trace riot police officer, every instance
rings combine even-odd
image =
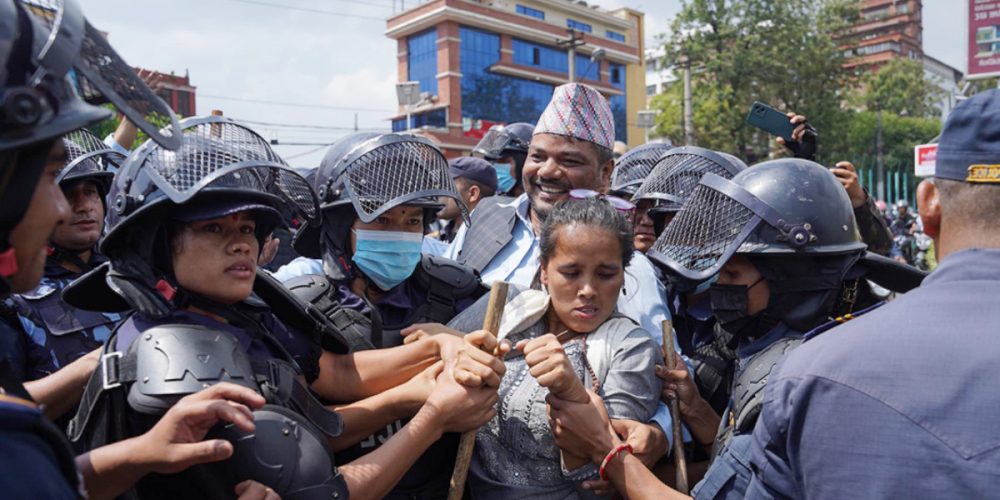
[[[415,136],[364,133],[351,135],[329,149],[314,180],[323,213],[322,225],[308,224],[296,238],[296,249],[307,258],[317,258],[323,261],[323,274],[296,277],[284,282],[291,291],[318,309],[346,335],[354,350],[389,348],[404,342],[401,331],[414,324],[433,323],[446,324],[485,292],[475,271],[450,260],[421,253],[421,241],[435,213],[441,208],[440,198],[452,198],[465,220],[469,216],[440,150],[426,139]],[[423,455],[389,496],[445,497],[457,447],[457,435],[448,435]],[[347,462],[375,450],[406,423],[399,419],[337,455],[338,461]]]
[[[718,279],[714,275],[699,281],[687,279],[667,269],[657,268],[663,273],[661,277],[667,285],[668,303],[681,352],[690,358],[701,397],[711,404],[712,408],[721,413],[728,403],[729,395],[728,391],[735,365],[735,339],[732,335],[716,326],[707,291],[709,286]],[[747,167],[744,163],[732,155],[693,146],[674,148],[665,154],[634,193],[633,200],[638,206],[649,206],[647,212],[658,237],[681,209],[705,174],[710,173],[729,179]]]
[[[631,199],[640,186],[666,152],[673,147],[665,143],[651,143],[639,146],[616,158],[610,186],[608,193],[626,199]],[[634,246],[637,251],[644,253],[650,248],[656,238],[653,222],[648,213],[651,203],[635,199],[636,209],[633,226],[634,238]]]
[[[522,175],[534,126],[528,123],[518,122],[505,125],[496,125],[490,128],[481,140],[473,149],[473,153],[493,162],[497,172],[498,194],[510,197],[516,197],[523,193]]]

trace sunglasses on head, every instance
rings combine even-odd
[[[636,206],[629,201],[615,196],[606,195],[596,191],[587,189],[573,189],[568,192],[569,198],[581,200],[592,198],[600,198],[605,200],[613,206],[617,211],[630,214],[635,212]]]

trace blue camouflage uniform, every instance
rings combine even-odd
[[[995,371],[998,357],[996,326],[1000,321],[996,300],[1000,295],[1000,250],[973,249],[947,256],[921,287],[858,320],[852,321],[805,343],[777,367],[767,388],[764,407],[754,434],[752,463],[755,473],[747,498],[884,498],[906,496],[925,498],[986,498],[995,496],[1000,479],[1000,437],[992,416],[1000,405],[1000,393],[988,380]]]
[[[15,295],[11,299],[16,307],[21,327],[26,338],[24,342],[26,347],[24,367],[25,380],[35,380],[50,374],[103,345],[121,318],[119,314],[84,311],[68,305],[61,298],[61,291],[82,273],[71,272],[49,258],[46,264],[45,274],[38,287],[27,293]]]

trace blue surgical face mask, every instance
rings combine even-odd
[[[499,193],[507,193],[516,185],[516,179],[511,174],[511,165],[507,163],[493,163],[494,167],[497,172],[497,185]]]
[[[389,290],[395,287],[410,277],[421,258],[421,251],[423,234],[397,231],[379,231],[355,229],[356,247],[352,260],[369,279],[382,290]]]

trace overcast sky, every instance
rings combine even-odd
[[[399,0],[176,0],[153,2],[126,0],[82,0],[84,11],[92,25],[110,34],[110,41],[129,64],[179,74],[189,70],[192,82],[197,88],[197,110],[200,115],[221,108],[226,115],[243,120],[280,125],[252,125],[268,139],[278,139],[280,143],[331,143],[354,128],[389,130],[388,118],[395,113],[396,52],[394,42],[384,36],[385,21],[399,6]],[[924,52],[965,71],[967,0],[924,0]],[[594,2],[606,9],[626,6],[646,12],[647,34],[664,33],[680,8],[680,0],[601,0]],[[276,149],[295,166],[316,166],[321,159],[324,147],[287,145]],[[284,125],[308,126],[324,128],[292,128]],[[403,0],[412,7],[417,0]]]

